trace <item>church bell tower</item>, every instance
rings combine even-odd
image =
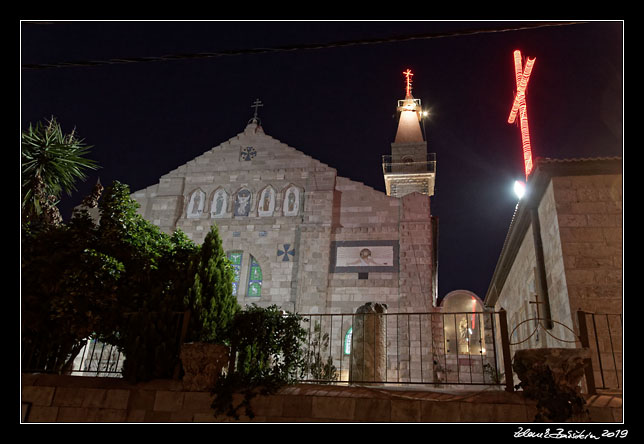
[[[399,121],[395,139],[391,146],[391,155],[383,155],[383,171],[387,196],[402,197],[413,192],[417,192],[430,196],[434,194],[436,168],[435,153],[427,153],[427,143],[424,139],[421,124],[423,116],[420,99],[415,99],[411,93],[411,77],[413,73],[409,69],[403,73],[406,77],[406,94],[404,100],[398,100]]]

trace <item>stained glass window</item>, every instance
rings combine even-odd
[[[232,285],[233,287],[233,296],[238,294],[241,273],[242,259],[243,253],[239,251],[235,251],[233,252],[229,252],[228,257],[233,267],[234,273],[234,277]]]
[[[233,295],[243,297],[253,297],[257,298],[261,297],[261,293],[263,277],[261,267],[258,261],[251,255],[242,251],[231,251],[226,254],[231,263],[234,271],[233,285]]]
[[[261,297],[262,273],[261,268],[259,264],[251,254],[250,259],[250,269],[248,283],[248,297]]]
[[[352,332],[352,328],[353,327],[349,328],[345,335],[344,346],[344,354],[347,355],[351,354],[351,350]]]

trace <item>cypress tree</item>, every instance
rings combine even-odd
[[[209,342],[222,342],[226,340],[226,331],[239,307],[236,297],[232,294],[233,269],[223,249],[217,226],[213,225],[206,237],[197,256],[193,283],[188,293],[188,305],[192,310],[191,327],[191,340]]]

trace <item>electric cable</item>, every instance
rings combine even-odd
[[[541,22],[527,25],[508,27],[472,29],[456,31],[408,35],[404,35],[393,37],[331,42],[281,46],[270,48],[235,49],[210,52],[184,53],[145,57],[130,57],[114,58],[103,60],[92,60],[31,64],[22,64],[22,70],[39,70],[55,68],[86,67],[95,67],[105,65],[127,64],[184,60],[195,60],[234,56],[326,49],[364,45],[369,45],[453,37],[490,33],[509,32],[535,29],[549,27],[567,26],[586,23],[587,22]]]

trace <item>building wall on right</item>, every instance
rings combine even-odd
[[[575,311],[579,309],[589,312],[600,313],[622,313],[622,261],[623,257],[622,226],[622,174],[600,175],[556,177],[552,178],[569,301],[571,310]]]
[[[600,369],[600,374],[595,378],[598,386],[621,387],[622,314],[623,308],[623,181],[621,158],[596,158],[592,159],[539,159],[528,182],[528,193],[518,204],[484,301],[486,306],[498,312],[502,307],[507,313],[508,326],[510,333],[511,353],[523,348],[563,347],[580,347],[578,310],[594,314],[586,316],[594,369]],[[537,247],[542,249],[545,268],[545,278],[553,328],[547,329],[534,318],[546,316],[543,309],[538,314],[536,300],[544,301],[546,292],[539,288],[540,279],[537,263]],[[533,208],[537,209],[540,230],[537,243],[533,232],[535,220]]]
[[[575,347],[574,335],[566,326],[570,327],[574,326],[574,314],[570,305],[562,249],[554,189],[552,180],[545,189],[539,203],[538,209],[549,299],[552,319],[556,321],[550,335],[544,333],[543,329],[538,329],[537,320],[529,321],[527,320],[545,316],[544,311],[534,302],[541,301],[545,298],[539,294],[533,227],[528,226],[523,237],[495,306],[497,312],[502,306],[508,313],[510,333],[517,327],[510,339],[510,343],[518,343],[515,349],[548,347]],[[564,339],[560,342],[555,338]]]

